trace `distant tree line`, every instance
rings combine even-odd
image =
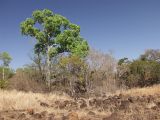
[[[149,86],[155,84],[159,84],[160,82],[160,50],[149,49],[147,50],[146,50],[144,54],[140,55],[141,56],[137,59],[132,61],[130,61],[126,58],[120,59],[118,63],[118,69],[117,67],[118,73],[118,78],[120,83],[125,85],[130,88],[133,87],[140,87]]]

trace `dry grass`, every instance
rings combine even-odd
[[[47,110],[45,111],[51,112],[51,111],[58,114],[59,113],[63,113],[66,111],[64,110],[60,110],[58,109],[54,110],[54,108],[45,108],[40,105],[40,102],[44,102],[50,104],[54,103],[54,101],[61,100],[71,100],[71,98],[69,96],[65,95],[60,95],[53,93],[48,94],[36,93],[29,92],[27,93],[14,90],[10,91],[2,90],[0,90],[0,111],[3,110],[19,110],[34,109],[37,111],[42,111]],[[160,94],[160,85],[155,85],[155,86],[143,88],[136,88],[124,91],[119,91],[115,94],[120,94],[120,93],[124,95],[134,96],[151,95]],[[83,111],[79,111],[79,114],[85,115],[88,112]],[[97,113],[96,111],[93,112]],[[103,114],[102,112],[101,114]]]
[[[119,91],[118,90],[116,94],[120,94],[120,93],[124,95],[137,96],[147,95],[151,95],[160,94],[160,85],[153,85],[155,86],[140,88],[134,88],[127,90],[123,91],[125,90]]]
[[[51,102],[51,101],[53,102],[57,100],[66,99],[72,99],[66,95],[59,95],[50,93],[50,94],[33,93],[32,92],[24,93],[26,92],[21,92],[14,90],[10,91],[6,91],[0,90],[0,110],[21,110],[30,109],[34,109],[39,111],[44,110],[44,107],[40,106],[40,101],[47,103]],[[49,110],[48,108],[47,112]]]

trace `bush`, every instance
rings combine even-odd
[[[9,68],[4,68],[4,71],[5,79],[9,79],[10,78],[15,74],[13,70]],[[0,67],[0,79],[3,79],[3,67]]]
[[[117,82],[115,78],[117,63],[115,59],[111,53],[103,53],[100,51],[99,51],[92,49],[91,51],[90,49],[89,55],[87,57],[87,62],[89,69],[88,67],[88,72],[89,86],[88,84],[89,89],[88,91],[94,95],[102,96],[107,93],[114,92],[117,90]]]
[[[129,63],[124,65],[125,64],[120,65],[121,69],[119,69],[122,74],[119,77],[120,81],[129,87],[138,87],[151,86],[151,85],[160,83],[160,63],[159,63],[155,61],[140,60],[136,60],[134,61]]]
[[[61,91],[67,92],[68,93],[72,96],[86,92],[86,86],[85,82],[86,78],[87,65],[84,60],[77,56],[69,56],[65,57],[62,57],[59,61],[56,67],[56,71],[53,73],[52,74],[52,90],[59,89]],[[55,70],[55,67],[54,68]]]
[[[1,78],[0,83],[0,88],[2,89],[6,88],[8,83],[7,80],[2,80]]]
[[[8,80],[8,84],[7,89],[14,89],[27,92],[29,91],[36,92],[48,92],[47,88],[44,81],[41,80],[41,77],[39,72],[31,67],[28,66],[23,68],[19,68],[16,70],[16,74],[13,76],[15,77],[13,77]]]

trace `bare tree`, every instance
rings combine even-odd
[[[89,66],[90,76],[90,83],[91,81],[90,89],[94,91],[94,92],[101,93],[111,92],[115,91],[116,87],[116,83],[115,76],[117,63],[112,54],[110,53],[106,54],[96,50],[92,49],[92,51],[91,49],[87,58],[87,62]]]

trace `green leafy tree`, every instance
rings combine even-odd
[[[121,64],[128,63],[129,62],[128,58],[124,57],[126,58],[123,58],[118,61],[118,65],[123,65]]]
[[[137,60],[133,61],[130,65],[130,77],[132,74],[134,78],[136,77],[137,84],[142,87],[151,85],[156,84],[160,82],[160,64],[158,62],[154,61],[146,61],[140,60]]]
[[[86,75],[88,66],[85,62],[84,60],[77,56],[71,56],[67,57],[63,57],[60,59],[57,67],[58,67],[59,74],[56,75],[57,80],[61,80],[62,86],[63,88],[63,85],[66,90],[64,91],[68,91],[72,97],[73,96],[76,97],[76,96],[86,92],[86,86],[85,81],[86,83],[86,77],[87,77]]]
[[[66,53],[79,56],[81,57],[85,57],[87,55],[89,47],[88,46],[87,41],[83,39],[80,35],[80,28],[78,25],[74,24],[73,24],[66,18],[60,15],[56,14],[51,11],[47,9],[43,9],[45,10],[38,10],[34,11],[31,18],[27,18],[24,22],[21,23],[21,31],[23,35],[34,37],[37,41],[34,48],[36,54],[42,54],[46,56],[47,69],[46,76],[46,80],[48,84],[49,89],[50,88],[51,82],[51,69],[50,71],[51,65],[51,59],[55,56],[61,53]]]
[[[151,85],[160,83],[160,66],[159,62],[151,60],[141,60],[137,59],[139,60],[135,60],[128,62],[130,63],[124,64],[122,64],[118,66],[118,70],[119,74],[118,73],[119,77],[118,75],[121,85],[122,83],[124,84],[128,87],[130,88],[133,87],[140,87],[149,86]]]
[[[11,63],[12,58],[11,57],[7,52],[4,52],[0,54],[0,60],[2,60],[3,64],[3,81],[5,78],[5,71],[4,71],[7,66],[8,68],[10,61]]]

